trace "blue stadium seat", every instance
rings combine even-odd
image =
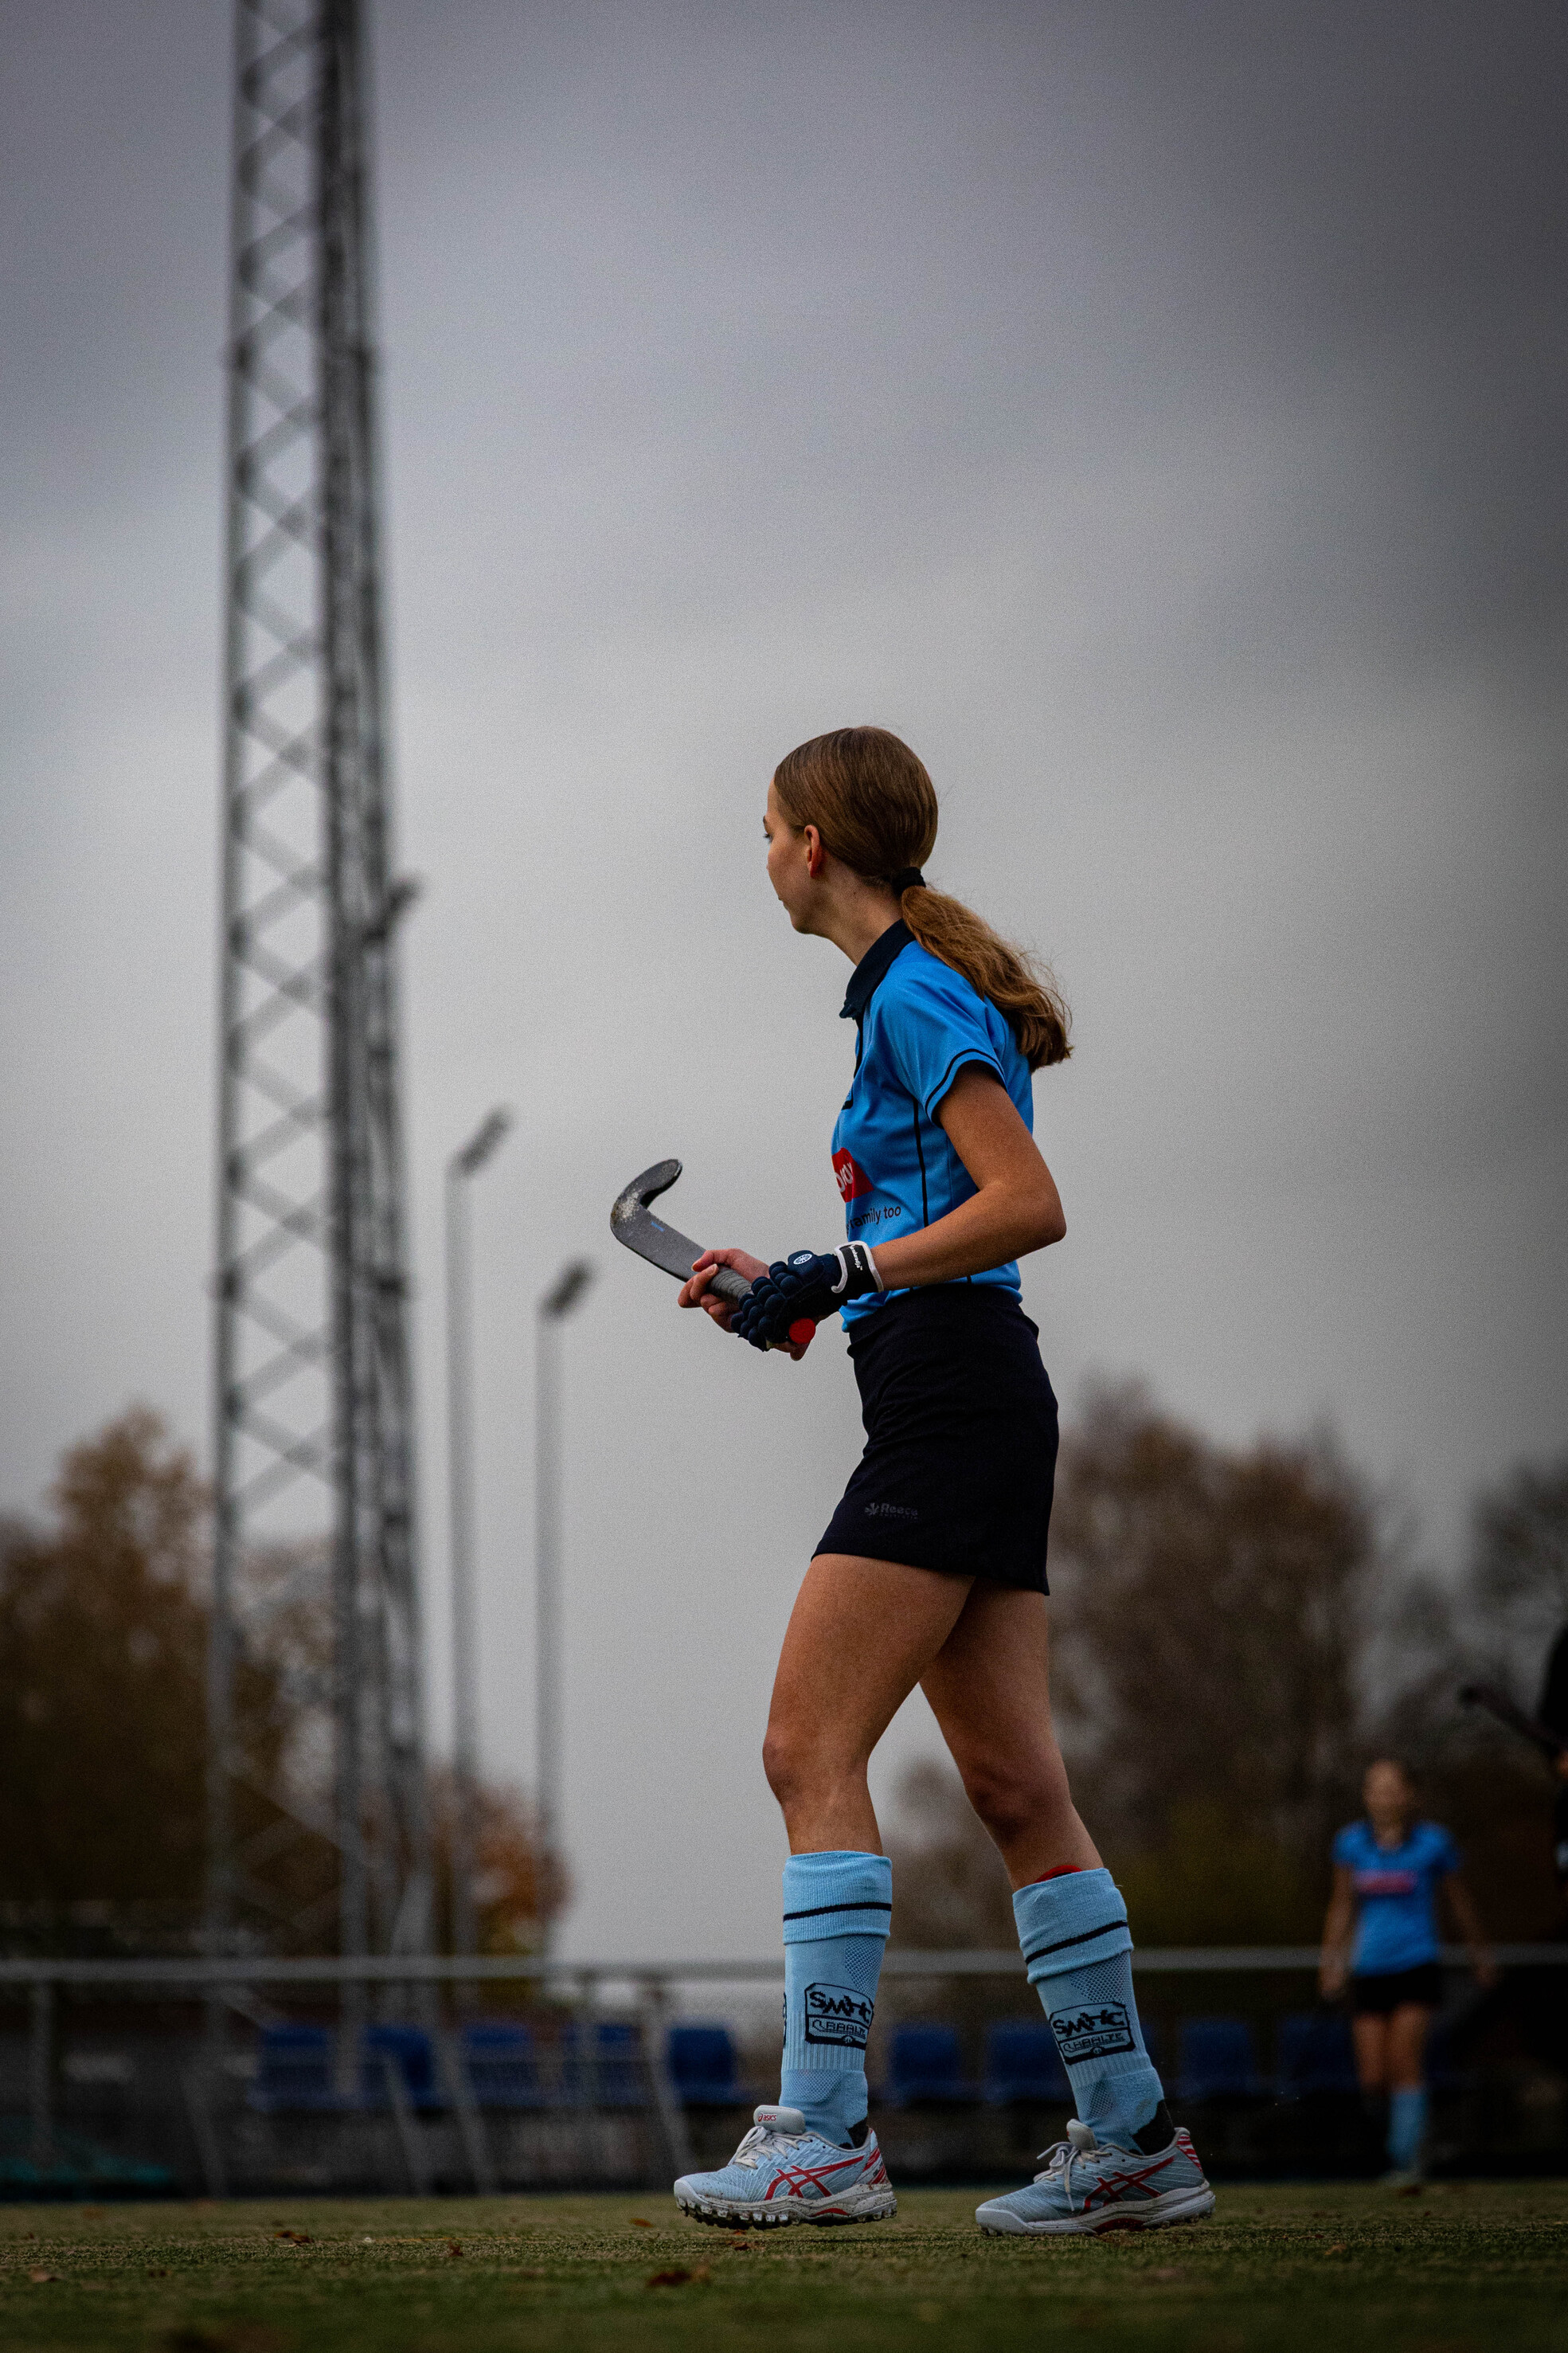
[[[1030,2021],[1008,2021],[991,2024],[985,2035],[983,2096],[988,2105],[1002,2105],[1013,2102],[1070,2104],[1071,2094],[1054,2035],[1043,2018]]]
[[[362,2042],[361,2098],[366,2108],[384,2108],[390,2105],[391,2092],[387,2077],[387,2061],[397,2071],[411,2106],[423,2111],[445,2105],[437,2077],[432,2042],[425,2029],[413,2025],[378,2024],[365,2028]]]
[[[1200,2101],[1215,2097],[1254,2094],[1258,2089],[1253,2031],[1247,2021],[1232,2018],[1184,2019],[1179,2031],[1179,2095],[1183,2101]]]
[[[734,2043],[728,2029],[721,2024],[680,2023],[670,2026],[667,2046],[667,2063],[672,2089],[683,2105],[730,2105],[742,2099]]]
[[[562,2031],[564,2089],[567,2099],[599,2106],[626,2107],[646,2105],[649,2097],[639,2029],[635,2022],[596,2020],[585,2026],[569,2021]]]
[[[542,2077],[537,2050],[531,2029],[521,2021],[472,2021],[464,2026],[460,2040],[460,2062],[466,2068],[474,2101],[479,2107],[500,2110],[532,2110],[553,2105]]]
[[[953,2026],[933,2023],[912,2023],[896,2027],[890,2040],[886,2094],[891,2105],[899,2106],[919,2102],[967,2102],[978,2097],[978,2087],[963,2078],[959,2034]]]
[[[1327,2094],[1354,2094],[1358,2088],[1349,2022],[1336,2011],[1319,2011],[1288,2014],[1279,2021],[1276,2048],[1276,2088],[1282,2098]]]
[[[327,2028],[311,2025],[283,2023],[262,2027],[259,2037],[258,2070],[247,2094],[247,2105],[261,2113],[335,2112],[346,2105],[334,2087],[335,2035]]]

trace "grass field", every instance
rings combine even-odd
[[[502,2347],[619,2353],[619,2348],[878,2348],[916,2345],[1016,2349],[1089,2338],[1100,2353],[1124,2347],[1234,2353],[1271,2347],[1318,2353],[1559,2353],[1568,2347],[1568,2183],[1431,2186],[1416,2198],[1363,2186],[1226,2188],[1213,2222],[1151,2234],[1039,2243],[984,2240],[972,2225],[976,2192],[911,2191],[894,2222],[829,2232],[801,2227],[739,2240],[685,2222],[656,2194],[426,2202],[384,2200],[0,2209],[0,2343],[11,2353],[80,2348],[110,2353],[486,2353]]]

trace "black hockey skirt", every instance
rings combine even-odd
[[[1434,2009],[1441,2006],[1443,1992],[1441,1968],[1434,1961],[1398,1971],[1351,1976],[1349,1986],[1352,2011],[1357,2015],[1390,2015],[1396,2010],[1410,2003]]]
[[[994,1287],[952,1283],[913,1290],[856,1322],[848,1344],[862,1401],[866,1450],[816,1551],[876,1558],[1045,1593],[1047,1548],[1058,1439],[1058,1405],[1038,1351],[1037,1328],[1012,1297]]]

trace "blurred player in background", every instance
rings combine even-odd
[[[1358,2076],[1364,2094],[1388,2097],[1387,2152],[1393,2182],[1419,2180],[1424,2161],[1428,2101],[1423,2063],[1431,2023],[1442,1996],[1436,1898],[1445,1892],[1481,1986],[1494,1984],[1495,1973],[1482,1946],[1479,1920],[1459,1877],[1459,1854],[1447,1831],[1418,1817],[1417,1793],[1404,1764],[1384,1757],[1371,1763],[1362,1786],[1365,1818],[1341,1830],[1333,1842],[1334,1883],[1323,1931],[1321,1984],[1326,1998],[1349,1990]]]

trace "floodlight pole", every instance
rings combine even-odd
[[[209,1666],[209,1951],[336,1948],[345,1958],[429,1953],[430,1875],[398,1033],[396,929],[412,894],[394,859],[381,597],[366,0],[237,0],[227,438],[214,1573]],[[282,1776],[259,1791],[240,1715],[241,1679],[279,1592],[257,1593],[251,1570],[282,1548],[298,1561],[287,1599],[331,1603],[331,1654],[306,1701],[331,1724],[331,1786],[312,1797]],[[271,1870],[289,1838],[308,1839],[336,1883]],[[344,1994],[344,2082],[353,2081],[363,1981]]]
[[[454,1744],[451,1837],[452,1949],[460,1957],[477,1952],[477,1922],[474,1890],[476,1797],[479,1767],[476,1600],[474,1575],[474,1492],[471,1240],[468,1183],[494,1155],[511,1126],[510,1112],[498,1106],[447,1163],[445,1195],[447,1367],[448,1484]]]
[[[552,1852],[561,1827],[562,1747],[560,1559],[560,1429],[558,1330],[593,1281],[594,1268],[586,1260],[573,1260],[563,1266],[552,1287],[538,1301],[536,1333],[536,1810],[542,1859]],[[551,1926],[544,1921],[542,1949],[548,1951]]]

